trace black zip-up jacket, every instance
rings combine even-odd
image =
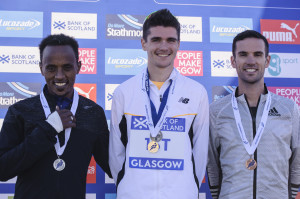
[[[58,158],[54,146],[57,133],[53,127],[45,121],[45,115],[40,100],[40,96],[36,96],[16,103],[9,108],[4,120],[0,135],[0,180],[5,181],[16,176],[18,176],[15,188],[15,199],[81,199],[85,198],[86,188],[86,179],[88,168],[92,155],[93,155],[96,161],[107,174],[111,176],[108,164],[108,145],[109,135],[106,118],[103,109],[98,105],[89,99],[79,96],[79,104],[75,115],[76,119],[76,127],[72,128],[71,135],[64,152],[60,157],[65,161],[67,167],[62,171],[56,171],[53,166],[53,162]],[[44,92],[52,113],[55,109],[56,103],[55,97]]]

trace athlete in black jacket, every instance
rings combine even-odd
[[[5,181],[16,176],[18,176],[15,188],[15,199],[81,199],[85,198],[86,186],[86,177],[90,160],[93,154],[96,161],[107,174],[111,176],[108,164],[108,143],[109,135],[105,115],[103,109],[98,105],[92,101],[77,94],[73,87],[75,82],[75,78],[80,70],[81,64],[78,60],[78,43],[72,38],[61,34],[49,36],[42,41],[40,45],[41,62],[40,63],[41,73],[45,78],[47,85],[45,86],[41,95],[26,99],[16,103],[9,108],[4,120],[0,135],[0,180]]]

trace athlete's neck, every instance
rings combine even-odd
[[[238,90],[238,95],[242,95],[242,94],[246,95],[248,103],[250,107],[256,107],[260,96],[261,94],[265,93],[264,83],[257,85],[249,85],[251,84],[243,85],[244,84],[239,85]]]
[[[152,81],[161,82],[165,82],[169,77],[173,70],[173,67],[160,68],[158,67],[150,67],[148,66],[149,75],[149,79]]]

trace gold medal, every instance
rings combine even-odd
[[[153,141],[151,141],[148,145],[148,151],[152,153],[156,153],[159,149],[159,144],[157,142]]]
[[[255,160],[251,158],[247,160],[246,163],[246,168],[250,170],[254,170],[257,166],[257,164]]]

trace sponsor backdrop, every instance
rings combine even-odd
[[[181,24],[181,43],[180,50],[177,54],[174,66],[180,73],[202,83],[207,89],[211,102],[219,99],[232,92],[237,85],[237,75],[230,62],[232,40],[237,33],[249,29],[253,29],[262,33],[270,43],[271,65],[265,71],[266,83],[270,90],[275,93],[292,99],[300,106],[300,46],[300,2],[292,0],[254,0],[250,1],[236,0],[118,0],[112,1],[98,0],[1,0],[0,13],[0,128],[8,107],[18,101],[39,94],[44,84],[44,78],[40,75],[39,64],[39,52],[37,47],[42,38],[50,34],[64,33],[73,36],[80,42],[80,59],[82,66],[75,88],[80,94],[100,104],[105,110],[106,116],[109,121],[113,92],[117,86],[140,71],[147,66],[147,54],[141,48],[142,23],[148,14],[158,9],[167,8],[178,18]],[[108,178],[92,159],[88,170],[86,199],[116,199],[115,188],[113,180]],[[0,199],[13,199],[15,178],[0,184]],[[207,182],[204,178],[200,193],[200,198],[211,198]]]

